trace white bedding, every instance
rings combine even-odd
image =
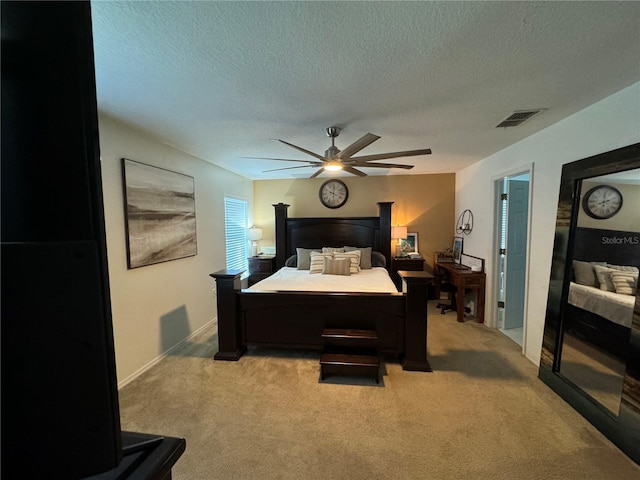
[[[569,303],[584,310],[590,311],[615,323],[625,326],[630,327],[632,322],[635,297],[631,295],[623,295],[612,292],[602,290],[598,288],[578,284],[571,281],[569,290],[568,301]]]
[[[309,274],[309,270],[298,270],[292,267],[283,267],[269,277],[251,286],[249,290],[288,291],[309,291],[373,293],[398,293],[386,269],[382,267],[377,267],[362,270],[358,273],[349,276],[337,275]]]

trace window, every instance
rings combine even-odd
[[[247,270],[248,245],[247,236],[247,213],[248,205],[247,200],[225,196],[224,200],[225,218],[226,265],[226,269]]]

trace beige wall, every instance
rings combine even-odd
[[[436,174],[432,175],[347,177],[339,177],[349,188],[349,197],[347,203],[339,209],[328,209],[320,203],[318,192],[321,185],[328,178],[254,181],[253,187],[254,207],[254,223],[263,230],[263,239],[259,242],[259,246],[275,246],[274,231],[274,209],[271,205],[282,202],[290,205],[288,212],[289,217],[327,217],[376,216],[378,212],[377,202],[393,201],[392,221],[393,225],[406,225],[409,232],[417,232],[420,252],[431,267],[433,252],[451,247],[455,221],[455,174]]]
[[[168,351],[216,318],[214,283],[209,273],[225,268],[224,213],[224,195],[229,194],[246,198],[252,206],[252,181],[165,145],[157,140],[101,114],[99,118],[99,126],[109,273],[117,372],[119,385],[125,384],[154,363]],[[192,176],[195,182],[197,249],[196,256],[128,270],[127,263],[121,157],[123,157]]]

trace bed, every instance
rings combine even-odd
[[[399,358],[404,370],[421,371],[432,371],[427,356],[427,310],[428,286],[434,278],[426,272],[400,272],[403,279],[403,292],[397,291],[389,275],[391,255],[391,202],[378,203],[379,217],[365,217],[289,218],[287,214],[288,204],[275,204],[276,273],[249,288],[242,288],[241,271],[224,270],[210,274],[216,280],[219,349],[214,359],[238,361],[250,346],[323,350],[324,343],[322,332],[327,329],[375,330],[377,338],[368,344],[382,354]],[[316,250],[344,246],[376,252],[382,257],[385,267],[373,267],[350,277],[335,275],[315,275],[284,265],[301,249]],[[311,284],[312,277],[332,277],[328,289]],[[375,288],[365,283],[365,276],[379,276]],[[299,276],[292,284],[284,278],[288,275]]]
[[[635,305],[639,266],[637,240],[639,233],[613,231],[598,229],[577,228],[571,281],[569,287],[565,312],[565,331],[585,340],[614,356],[625,358],[628,351],[632,319]],[[620,243],[605,239],[620,239]]]

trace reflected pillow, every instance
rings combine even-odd
[[[638,278],[638,274],[630,271],[624,271],[614,270],[610,275],[616,293],[620,294],[629,295],[634,295],[635,297],[637,286]]]
[[[599,288],[604,291],[615,292],[615,286],[611,278],[611,273],[618,271],[611,268],[605,267],[598,265],[593,266],[599,284]]]
[[[351,261],[347,258],[343,259],[333,259],[326,256],[323,260],[323,268],[321,273],[325,275],[337,275],[350,276],[350,265]]]
[[[349,252],[357,250],[361,251],[360,264],[360,269],[372,269],[372,262],[371,258],[372,254],[372,247],[355,247],[345,246],[344,249],[345,252]]]
[[[576,283],[587,286],[598,287],[599,283],[597,279],[593,264],[585,261],[574,260],[573,265],[574,279]]]
[[[613,269],[621,271],[631,272],[634,273],[638,273],[639,271],[638,267],[632,266],[622,266],[618,265],[606,264],[607,267]]]

